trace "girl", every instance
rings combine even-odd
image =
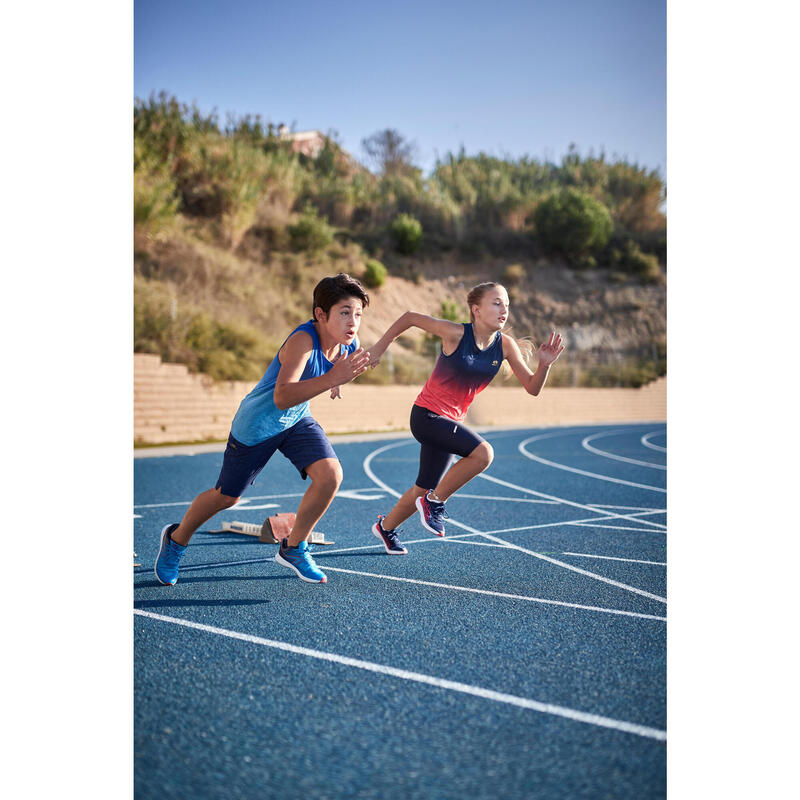
[[[371,350],[370,366],[375,366],[392,341],[409,328],[417,327],[442,339],[442,350],[432,373],[413,405],[410,420],[411,432],[421,444],[419,472],[415,484],[405,492],[387,516],[379,516],[372,533],[382,541],[388,554],[406,554],[407,550],[397,540],[397,527],[417,510],[423,527],[439,536],[444,536],[445,502],[451,495],[490,465],[493,459],[493,448],[483,438],[462,423],[475,396],[489,384],[505,360],[528,393],[536,397],[544,386],[550,367],[565,348],[559,333],[551,333],[549,340],[538,348],[538,365],[535,372],[529,370],[517,340],[502,331],[509,314],[509,301],[506,289],[498,283],[486,282],[473,287],[467,298],[471,322],[462,324],[409,311],[396,320]],[[523,341],[522,346],[530,353],[531,344]],[[462,458],[450,467],[454,454]]]

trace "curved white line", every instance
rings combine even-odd
[[[597,479],[666,494],[666,489],[650,485],[637,483],[591,472],[572,467],[545,459],[541,457],[531,453],[525,449],[526,445],[535,440],[545,438],[542,436],[534,436],[525,440],[518,445],[518,450],[525,456],[530,459],[546,465],[555,468]]]
[[[666,741],[666,731],[578,710],[517,696],[437,677],[353,658],[334,653],[309,648],[220,628],[179,618],[162,615],[134,608],[134,614],[162,622],[174,624],[197,630],[320,660],[360,669],[470,695],[527,709],[654,739],[658,741]]]
[[[649,437],[656,435],[664,435],[664,431],[653,431],[642,436],[640,440],[644,446],[654,450],[666,453],[667,451],[666,447],[662,447],[649,442]]]
[[[590,435],[584,438],[581,443],[582,447],[588,451],[601,456],[615,460],[639,466],[666,471],[667,467],[663,465],[622,456],[599,449],[590,445],[589,442],[595,439],[618,433],[625,433],[630,431],[623,430],[619,431],[603,432]]]
[[[512,543],[459,522],[451,517],[448,523],[481,536],[495,542],[574,572],[665,604],[667,600],[663,597],[588,571],[521,546]],[[407,440],[376,449],[366,456],[362,465],[366,474],[386,491],[398,498],[402,496],[378,478],[371,469],[371,462],[375,456],[390,449],[409,444]],[[604,513],[590,507],[568,501],[561,501],[571,505],[577,506],[596,513]],[[480,476],[514,488],[521,488],[490,477],[482,473]],[[549,499],[559,499],[529,490],[522,490],[535,494],[539,494]],[[649,522],[652,526],[658,524]],[[647,520],[637,520],[643,522]]]

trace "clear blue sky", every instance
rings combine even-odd
[[[207,113],[215,108],[223,124],[227,113],[261,115],[264,120],[305,129],[336,130],[344,147],[362,160],[361,139],[380,129],[395,128],[418,145],[418,165],[429,172],[437,157],[464,146],[469,155],[482,151],[494,155],[559,160],[573,141],[583,155],[603,149],[608,157],[618,155],[666,175],[666,0],[492,0],[449,2],[415,0],[393,3],[359,0],[341,2],[249,0],[134,0],[134,93],[142,99],[162,89]]]

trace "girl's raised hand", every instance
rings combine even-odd
[[[555,332],[551,332],[549,339],[538,348],[538,356],[540,363],[547,365],[554,363],[565,348],[560,335]]]

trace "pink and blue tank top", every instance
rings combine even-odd
[[[450,356],[441,353],[432,373],[414,403],[456,421],[463,421],[469,406],[479,392],[486,388],[499,370],[503,360],[502,333],[498,330],[492,343],[483,351],[476,346],[472,323],[463,323],[464,333],[455,351]]]

